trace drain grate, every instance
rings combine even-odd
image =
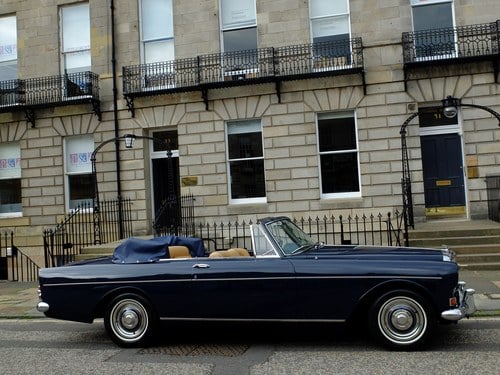
[[[159,354],[181,356],[205,356],[210,355],[232,357],[239,356],[243,354],[249,349],[249,345],[233,344],[182,344],[178,345],[172,345],[140,349],[139,354]]]

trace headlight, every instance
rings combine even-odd
[[[441,249],[444,263],[445,262],[451,262],[456,263],[456,253],[448,248],[446,247],[445,247]]]

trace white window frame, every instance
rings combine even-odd
[[[320,195],[321,199],[339,199],[362,198],[362,193],[360,163],[359,143],[357,119],[356,112],[353,110],[345,110],[345,111],[318,113],[316,114],[317,144],[318,162]],[[346,154],[356,153],[358,182],[358,191],[337,193],[324,193],[322,181],[323,177],[323,172],[321,168],[321,155]],[[319,122],[323,119],[346,118],[350,118],[351,114],[354,121],[354,129],[356,148],[336,151],[320,151],[320,139]]]
[[[338,18],[347,18],[347,32],[349,36],[349,41],[351,38],[350,4],[348,0],[341,0],[346,2],[346,12],[334,13],[328,13],[320,15],[313,15],[313,7],[312,3],[316,0],[309,0],[309,9],[310,29],[310,33],[311,43],[315,44],[314,43],[314,25],[315,21],[319,21]],[[334,56],[327,58],[335,60],[333,64],[327,63],[328,67],[322,67],[322,61],[320,61],[326,57],[320,56],[313,56],[312,67],[313,71],[317,71],[338,70],[347,69],[352,67],[352,61],[344,64],[338,63],[342,57],[340,56]],[[352,59],[352,47],[349,43],[349,52]],[[332,35],[342,35],[340,34],[329,34]],[[314,47],[313,52],[314,54]]]
[[[7,142],[0,144],[0,167],[7,169],[12,169],[12,171],[3,173],[0,174],[0,185],[3,180],[8,180],[21,179],[21,153],[20,144],[17,142]],[[0,213],[0,218],[18,217],[22,217],[22,202],[21,202],[21,207],[20,211],[15,211]],[[9,155],[12,153],[13,155]]]
[[[266,178],[265,164],[264,165],[264,177],[264,192],[265,196],[261,197],[247,198],[232,198],[231,181],[232,181],[231,170],[231,162],[237,161],[250,160],[261,160],[265,163],[263,133],[262,122],[260,119],[250,119],[244,120],[227,121],[225,125],[226,137],[226,157],[227,165],[226,163],[227,171],[227,184],[228,190],[229,204],[250,204],[267,203]],[[262,155],[257,157],[243,158],[230,159],[229,150],[229,124],[242,123],[242,124],[247,123],[249,124],[258,122],[260,127],[261,138],[262,146]]]
[[[225,25],[223,16],[224,10],[223,8],[224,4],[224,0],[219,0],[220,17],[220,36],[221,52],[227,52],[224,41],[224,33],[232,31],[247,29],[254,29],[256,36],[256,55],[258,48],[258,36],[257,21],[256,0],[253,0],[253,14],[256,16],[252,23],[247,20],[240,22],[235,22],[229,25]],[[227,70],[223,71],[223,77],[229,77],[229,79],[237,79],[258,73],[259,69],[257,67],[240,70]],[[238,0],[225,0],[234,3],[238,3]],[[224,67],[223,61],[221,61],[221,62]],[[236,52],[234,51],[228,51],[231,52]]]
[[[455,27],[456,24],[455,19],[455,13],[454,0],[410,0],[411,10],[412,29],[415,33],[415,27],[413,9],[422,6],[427,6],[437,4],[451,3],[451,7],[452,27]],[[418,56],[416,45],[414,47],[414,51],[415,61],[432,61],[442,59],[454,58],[458,57],[458,50],[457,46],[458,38],[455,31],[453,37],[454,38],[453,42],[455,47],[453,52],[440,55],[439,54],[426,56]]]
[[[15,15],[9,15],[7,16],[0,16],[0,69],[11,66],[15,66],[15,70],[16,74],[8,79],[18,79],[18,72],[17,39],[17,20]],[[9,26],[2,25],[6,22]],[[13,23],[13,26],[9,25]]]
[[[88,1],[83,3],[80,3],[62,6],[60,9],[60,27],[61,49],[61,74],[68,73],[89,71],[91,67],[91,47],[90,24],[90,7]],[[69,31],[65,29],[65,12],[71,9],[83,8],[86,7],[88,24],[88,33],[87,38],[83,37],[82,42],[86,43],[79,46],[66,48],[66,44],[72,44],[68,40]],[[88,55],[88,65],[72,68],[69,72],[67,64],[67,57],[71,55],[75,55],[78,54]],[[81,34],[82,36],[85,30],[81,30],[80,36]]]
[[[155,91],[159,89],[167,89],[175,87],[175,64],[171,63],[167,71],[162,67],[156,66],[156,64],[162,64],[170,61],[173,62],[175,58],[174,28],[173,5],[173,0],[161,0],[170,11],[165,16],[165,23],[171,25],[164,34],[153,37],[149,37],[144,29],[149,20],[144,20],[148,12],[144,10],[150,0],[140,0],[139,4],[140,34],[140,48],[141,64],[148,64],[147,69],[142,78],[142,89],[146,91]],[[156,58],[148,58],[147,54],[148,46],[156,43],[166,43],[166,50],[161,50]],[[162,16],[161,12],[155,12],[155,15],[161,18],[157,20],[159,23]]]
[[[80,175],[85,175],[89,174],[92,175],[92,169],[91,156],[93,152],[94,148],[94,140],[92,135],[82,135],[78,136],[71,136],[64,138],[64,142],[63,146],[64,150],[64,170],[65,202],[68,212],[75,210],[71,206],[70,193],[71,195],[69,176]],[[85,153],[87,158],[88,162],[82,164],[88,164],[86,166],[75,167],[80,170],[69,171],[69,159],[72,157],[67,153],[71,152],[68,142],[77,142],[80,140],[83,142],[89,142],[89,147],[83,153]],[[93,196],[87,199],[90,200],[94,198]]]

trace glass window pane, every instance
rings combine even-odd
[[[0,81],[10,80],[15,79],[17,79],[18,75],[18,67],[17,60],[13,60],[8,62],[0,63]]]
[[[141,12],[142,40],[146,41],[156,39],[173,38],[174,34],[173,25],[172,0],[141,0]]]
[[[5,143],[0,145],[0,180],[4,179],[19,178],[21,177],[21,166],[20,151],[20,147],[19,143]],[[2,181],[0,184],[4,183]]]
[[[237,199],[250,198],[265,197],[265,191],[264,166],[264,160],[260,159],[258,160],[247,160],[230,162],[231,190],[231,199]]]
[[[320,152],[332,151],[349,150],[357,149],[354,118],[352,117],[346,117],[342,118],[318,119],[319,145]]]
[[[90,204],[92,201],[94,193],[94,187],[93,183],[92,174],[82,174],[78,175],[68,175],[69,193],[69,208],[72,209],[77,208],[78,205],[86,203]]]
[[[322,194],[335,193],[358,192],[359,188],[358,170],[357,153],[344,153],[340,154],[336,154],[320,155],[321,164]]]
[[[256,25],[256,15],[255,0],[221,0],[221,8],[222,28],[224,29],[254,25]]]
[[[176,130],[166,130],[168,131],[153,132],[153,138],[159,139],[165,142],[165,144],[169,145],[171,151],[178,149],[178,134]],[[159,142],[153,142],[153,152],[162,151],[167,151],[167,147]]]
[[[322,37],[332,35],[349,35],[349,19],[348,15],[344,16],[324,18],[322,19],[312,20],[312,28],[313,38]]]
[[[328,0],[310,0],[311,17],[319,17],[323,16],[341,14],[348,13],[348,0],[334,0],[336,1]]]
[[[90,29],[89,6],[87,3],[74,6],[69,6],[62,8],[62,22],[63,48],[63,52],[68,52],[80,50],[90,49]]]
[[[253,50],[257,49],[257,30],[254,26],[253,28],[233,30],[231,31],[225,31],[223,34],[224,51],[226,52],[248,50]]]
[[[83,136],[79,137],[73,137],[65,139],[66,171],[68,173],[87,173],[92,171],[91,162],[91,156],[94,149],[94,142],[92,136]]]
[[[21,200],[21,179],[11,179],[9,180],[1,180],[0,187],[0,213],[7,213],[20,212],[22,211]]]
[[[67,73],[71,73],[87,71],[91,70],[91,56],[90,49],[86,51],[80,51],[78,52],[65,54],[65,68]]]
[[[453,27],[452,2],[442,3],[420,6],[415,6],[412,8],[413,14],[413,23],[414,31],[428,30],[433,29],[449,28]]]
[[[175,59],[174,54],[174,44],[173,40],[164,40],[162,41],[148,42],[144,44],[144,49],[145,59],[144,63],[154,63],[159,62],[170,61]]]
[[[8,61],[17,60],[17,25],[15,16],[11,16],[7,17],[0,17],[0,62],[4,61]],[[3,66],[0,66],[0,69],[3,69]]]
[[[262,157],[263,152],[262,147],[262,142],[261,133],[259,132],[257,133],[250,133],[235,135],[229,135],[228,138],[229,158],[231,159],[238,159],[247,158]]]

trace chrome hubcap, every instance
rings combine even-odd
[[[145,307],[138,301],[134,299],[125,299],[116,303],[111,310],[110,319],[110,325],[113,331],[122,341],[132,343],[141,339],[146,333],[149,327],[148,313]]]
[[[396,311],[392,312],[391,322],[394,327],[399,330],[406,330],[410,328],[413,324],[414,320],[412,314],[408,311],[403,308],[404,309],[396,309]]]
[[[132,329],[136,327],[139,321],[139,318],[136,312],[132,310],[128,309],[123,312],[123,313],[121,317],[121,324],[127,329]]]
[[[397,344],[411,344],[419,340],[425,333],[427,329],[427,316],[424,309],[415,299],[404,296],[398,296],[389,299],[381,305],[378,314],[378,325],[382,334],[389,340]]]

